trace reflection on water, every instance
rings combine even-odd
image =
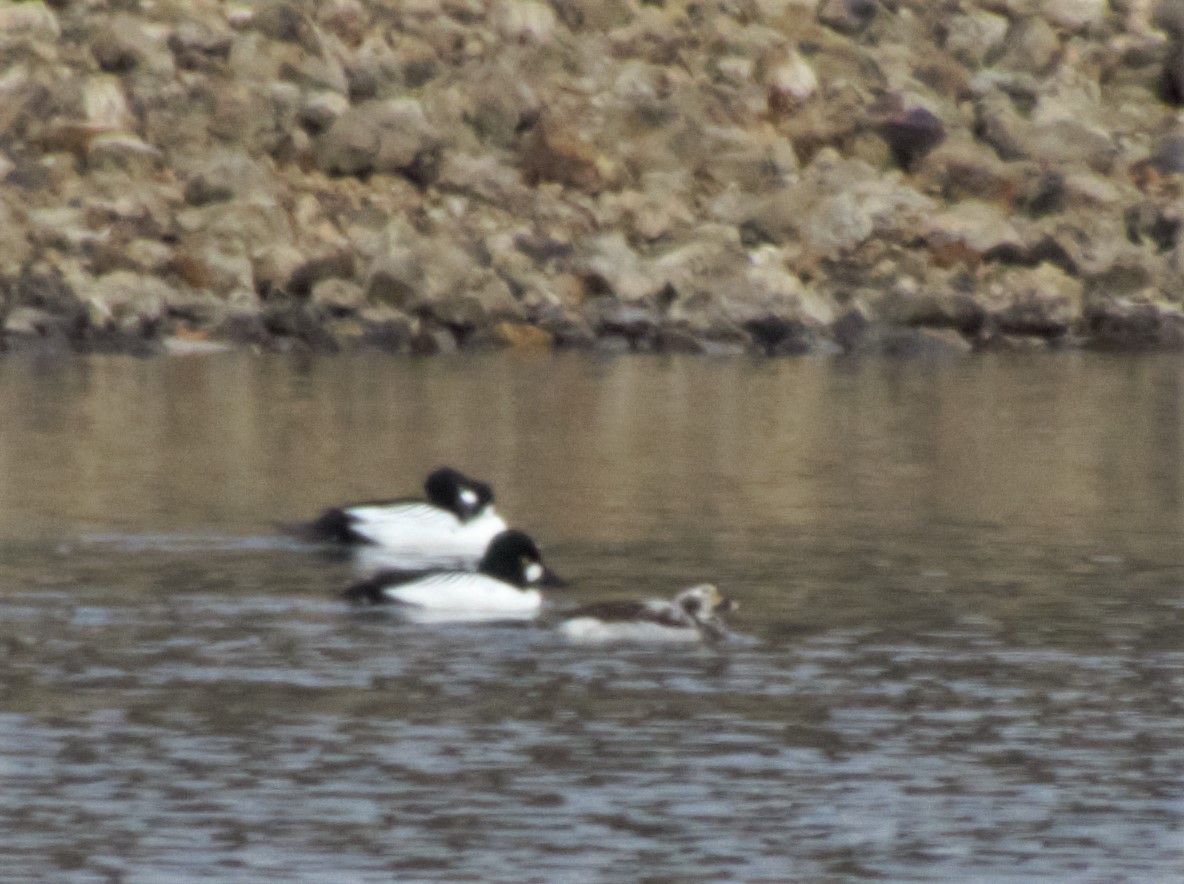
[[[5,881],[196,880],[767,881],[877,877],[901,880],[1171,880],[1184,864],[1184,565],[1181,561],[1181,364],[1178,359],[1072,355],[934,362],[544,357],[498,355],[450,360],[336,359],[299,366],[276,358],[0,360],[0,783]],[[706,579],[740,600],[736,639],[719,648],[574,647],[543,623],[418,625],[375,610],[351,611],[333,597],[352,577],[350,562],[318,556],[272,531],[274,522],[311,516],[330,503],[414,491],[435,464],[451,463],[493,482],[502,511],[539,538],[552,565],[578,583],[552,595],[558,607],[608,595],[664,595]]]

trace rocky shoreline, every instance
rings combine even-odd
[[[368,348],[429,354],[489,346],[785,355],[818,352],[936,353],[1031,347],[1184,348],[1184,122],[1184,2],[1090,0],[353,0],[0,2],[0,350],[180,352],[230,345],[332,352]]]

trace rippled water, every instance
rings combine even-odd
[[[341,358],[308,363],[244,356],[158,360],[0,360],[0,864],[3,881],[422,881],[1177,880],[1184,863],[1183,362],[1174,357],[1116,358],[1071,354],[927,362],[497,356],[444,359]],[[350,611],[333,596],[352,576],[350,562],[323,558],[276,535],[273,522],[311,516],[324,504],[410,491],[440,462],[493,481],[502,511],[534,534],[572,587],[552,596],[558,606],[605,596],[666,594],[708,578],[740,601],[735,639],[718,648],[571,647],[548,624],[413,626],[384,611]]]

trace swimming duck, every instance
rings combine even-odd
[[[537,546],[529,536],[518,530],[508,530],[500,533],[491,541],[476,571],[440,570],[418,571],[385,571],[346,589],[342,596],[360,604],[396,604],[402,612],[420,620],[458,620],[527,619],[537,615],[542,605],[542,595],[538,587],[562,586],[563,582],[545,566]]]
[[[727,633],[720,615],[736,608],[734,601],[721,595],[713,584],[701,584],[682,591],[672,600],[614,600],[591,603],[568,614],[560,625],[561,632],[572,641],[595,643],[622,641],[661,642],[687,642],[723,639]]]
[[[314,521],[294,526],[295,533],[307,540],[376,546],[394,554],[476,561],[485,553],[492,539],[508,527],[494,509],[492,489],[488,484],[468,477],[451,467],[441,467],[431,472],[424,483],[426,498],[407,498],[356,503],[328,509]]]

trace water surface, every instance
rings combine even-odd
[[[499,354],[427,360],[369,357],[300,361],[244,355],[142,361],[118,358],[0,361],[0,853],[5,881],[393,881],[1176,880],[1184,863],[1184,527],[1180,358],[1057,354],[931,361],[532,357]],[[353,568],[282,538],[272,526],[345,500],[409,493],[441,462],[494,482],[502,512],[538,538],[552,566],[574,581],[556,606],[607,596],[665,595],[708,578],[740,601],[735,640],[716,648],[572,648],[547,624],[423,626],[337,602]]]

